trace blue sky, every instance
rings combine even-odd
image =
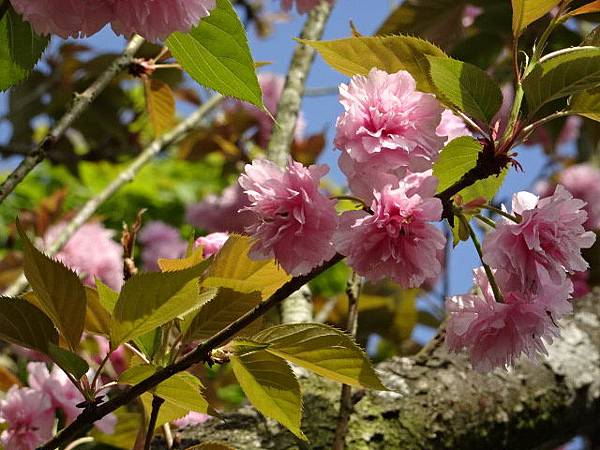
[[[366,35],[371,34],[385,18],[393,2],[386,0],[339,0],[326,29],[324,39],[346,38],[350,32],[349,22],[352,21],[360,32]],[[268,61],[272,63],[265,70],[284,74],[287,68],[294,46],[293,38],[299,34],[305,17],[293,14],[291,22],[276,24],[274,34],[267,40],[259,40],[252,31],[249,36],[255,61]],[[338,154],[331,144],[335,120],[341,109],[336,94],[322,97],[307,97],[304,102],[303,110],[308,123],[309,131],[316,132],[325,129],[328,134],[328,147],[321,160],[331,166],[331,177],[338,182],[342,181],[336,162]],[[514,192],[529,188],[546,161],[540,148],[527,148],[519,151],[519,160],[526,171],[519,173],[511,170],[500,193],[500,198],[508,198]],[[454,250],[450,262],[451,272],[450,283],[450,293],[463,293],[471,287],[471,268],[479,264],[471,243],[462,243]],[[316,61],[308,81],[309,88],[334,87],[348,79],[329,68],[319,56]],[[116,36],[107,28],[85,42],[101,51],[120,51],[125,43],[124,39]],[[5,108],[6,96],[0,93],[0,116]],[[0,125],[0,143],[8,131]],[[271,0],[273,9],[278,7],[276,0]]]

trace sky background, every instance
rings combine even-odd
[[[384,0],[338,0],[336,7],[326,29],[324,39],[335,39],[349,36],[350,30],[349,23],[351,19],[358,30],[365,35],[372,34],[382,22],[395,2]],[[268,61],[272,64],[260,70],[284,74],[287,69],[294,46],[293,38],[298,36],[305,17],[292,14],[290,22],[275,24],[274,33],[267,39],[258,39],[251,29],[249,36],[251,48],[256,61]],[[308,124],[308,132],[327,131],[327,147],[321,161],[331,166],[330,178],[341,184],[343,179],[337,166],[337,158],[340,152],[335,151],[332,145],[335,121],[342,109],[335,95],[317,97],[306,97],[302,108]],[[532,183],[538,176],[545,162],[541,149],[536,147],[528,147],[520,149],[518,158],[525,170],[518,173],[514,170],[510,171],[498,197],[509,200],[511,193],[530,188]],[[479,264],[472,245],[468,242],[459,245],[452,253],[450,261],[450,294],[457,294],[465,292],[471,287],[471,269]],[[308,80],[308,88],[334,87],[349,80],[327,66],[321,58],[317,58]],[[126,41],[121,37],[115,36],[108,27],[85,41],[86,44],[95,48],[100,52],[120,52]],[[0,118],[6,107],[6,96],[0,93]],[[0,123],[0,142],[6,139],[9,130]],[[0,166],[5,168],[16,161],[0,161]],[[278,1],[269,0],[274,11],[278,8]],[[54,40],[49,51],[57,47]]]

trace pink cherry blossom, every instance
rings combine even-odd
[[[66,423],[69,424],[75,420],[83,410],[76,406],[85,400],[82,394],[69,379],[65,373],[55,365],[50,372],[45,363],[30,363],[27,365],[28,377],[28,383],[31,388],[37,391],[45,393],[50,399],[53,407],[62,410],[65,416]],[[116,422],[116,418],[112,413],[95,423],[95,425],[100,431],[111,434],[114,430]]]
[[[48,395],[44,393],[27,388],[19,388],[12,386],[7,393],[5,398],[0,401],[0,423],[5,423],[7,427],[0,436],[0,440],[5,450],[33,450],[43,443],[49,440],[52,436],[55,419],[55,413]]]
[[[428,170],[436,159],[445,140],[436,134],[436,130],[440,123],[443,109],[433,95],[416,91],[416,82],[408,72],[402,71],[392,74],[373,68],[368,76],[354,76],[348,85],[340,85],[340,100],[345,110],[337,121],[336,147],[346,153],[354,160],[360,163],[370,162],[381,167],[393,169],[404,167],[414,171]]]
[[[305,13],[310,11],[319,4],[322,0],[282,0],[282,8],[287,11],[291,9],[295,1],[297,9],[299,13]],[[329,0],[329,1],[332,6],[335,0]]]
[[[570,277],[572,283],[574,287],[573,298],[578,299],[586,295],[591,292],[591,288],[589,284],[590,272],[586,271],[584,272],[577,272],[573,273]]]
[[[473,368],[479,371],[486,372],[498,367],[513,366],[522,354],[534,359],[546,352],[544,341],[549,343],[560,333],[555,321],[561,314],[554,316],[549,311],[566,313],[571,308],[567,298],[572,287],[568,283],[557,287],[551,283],[545,286],[538,296],[525,299],[519,291],[509,291],[502,283],[502,277],[498,277],[499,284],[504,294],[505,303],[499,303],[495,301],[492,290],[482,267],[475,271],[474,280],[478,293],[451,297],[446,300],[446,308],[449,315],[446,337],[446,344],[451,351],[458,352],[464,348],[468,350]],[[549,298],[552,303],[548,304]]]
[[[483,8],[473,5],[467,4],[463,10],[462,23],[463,27],[467,28],[474,24],[476,18],[480,16],[484,12]]]
[[[362,211],[353,211],[343,213],[335,240],[336,249],[348,257],[348,264],[361,275],[373,281],[388,277],[406,288],[419,287],[427,280],[438,276],[442,267],[436,254],[444,248],[446,239],[441,231],[429,222],[440,220],[442,212],[442,202],[434,196],[438,180],[428,172],[417,174],[411,174],[394,186],[389,185],[379,192],[375,192],[375,198],[371,207],[373,214]]]
[[[113,18],[112,0],[10,0],[16,12],[22,15],[24,19],[31,24],[35,32],[42,35],[55,34],[63,38],[74,37],[83,37],[92,35],[98,31]]]
[[[119,375],[124,372],[129,366],[129,357],[124,346],[119,346],[118,348],[112,351],[109,357],[110,364],[118,376]],[[98,351],[93,356],[93,362],[99,365],[110,350],[110,345],[108,339],[103,336],[94,335],[92,336],[98,347]]]
[[[254,218],[253,214],[245,209],[250,204],[247,197],[237,182],[224,190],[220,196],[214,195],[209,195],[202,201],[198,203],[190,205],[186,208],[186,221],[192,225],[208,232],[222,232],[241,233],[251,224]]]
[[[483,244],[484,261],[492,267],[504,269],[517,279],[523,290],[535,290],[543,276],[547,276],[553,284],[563,284],[566,273],[585,271],[589,266],[581,255],[581,249],[591,247],[595,240],[595,233],[584,231],[583,224],[587,219],[587,214],[583,209],[585,202],[574,198],[563,186],[558,185],[553,195],[537,201],[536,197],[528,193],[517,193],[513,199],[513,213],[520,217],[520,223],[515,223],[507,219],[498,221],[495,230],[488,234]]]
[[[297,162],[290,160],[285,171],[268,160],[255,160],[251,165],[247,165],[239,180],[250,200],[250,205],[247,209],[255,214],[255,222],[247,228],[247,232],[257,239],[249,255],[257,259],[266,259],[274,257],[287,272],[294,276],[307,273],[315,267],[334,256],[335,251],[331,242],[338,220],[334,202],[319,192],[319,181],[328,171],[328,167],[314,165],[306,168]]]
[[[203,424],[204,423],[211,418],[211,416],[193,411],[192,411],[183,417],[174,421],[173,420],[173,424],[180,429],[192,427]]]
[[[436,134],[441,137],[446,137],[446,143],[447,143],[459,137],[466,136],[472,136],[464,121],[447,108],[442,114],[440,123],[436,129]]]
[[[171,259],[182,257],[185,253],[187,248],[187,244],[180,236],[179,230],[161,221],[150,221],[143,227],[138,236],[138,241],[144,246],[141,255],[145,270],[155,271],[159,270],[158,259],[162,258]]]
[[[210,10],[216,6],[216,0],[114,0],[114,17],[112,25],[116,33],[127,35],[137,33],[151,41],[163,40],[175,31],[187,32],[197,25],[202,17],[210,16]]]
[[[229,233],[216,232],[218,233],[213,233],[206,236],[200,237],[196,240],[194,246],[197,247],[202,247],[203,251],[203,257],[208,258],[213,255],[217,253],[223,246],[229,237]]]
[[[123,281],[123,248],[113,239],[114,231],[105,228],[100,222],[90,222],[82,226],[69,240],[60,252],[56,254],[56,258],[80,274],[85,274],[84,282],[91,286],[95,285],[94,279],[98,278],[113,289],[119,289]],[[64,221],[49,228],[43,238],[43,247],[47,249],[60,234],[67,225]]]
[[[588,163],[584,163],[571,166],[563,170],[558,177],[558,182],[571,192],[574,197],[584,201],[586,204],[584,208],[588,215],[588,220],[584,223],[584,227],[591,230],[600,229],[600,193],[600,169]]]

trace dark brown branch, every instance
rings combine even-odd
[[[341,261],[344,257],[338,254],[328,262],[306,275],[295,277],[275,292],[271,297],[200,345],[192,352],[176,363],[164,368],[110,400],[98,406],[85,409],[79,417],[50,441],[39,449],[44,450],[53,450],[70,442],[78,436],[89,425],[109,414],[122,406],[126,405],[141,395],[178,373],[186,370],[194,365],[208,360],[211,351],[223,345],[244,328],[251,324],[315,277],[331,267]]]
[[[153,396],[151,414],[146,435],[145,439],[144,450],[148,450],[150,449],[160,410],[165,400],[157,396]]]

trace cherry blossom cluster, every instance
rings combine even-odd
[[[22,387],[12,386],[7,393],[3,400],[0,400],[0,421],[6,428],[0,436],[0,440],[5,450],[33,450],[52,437],[58,412],[63,417],[67,425],[74,421],[82,411],[77,405],[84,401],[84,396],[68,378],[62,370],[55,366],[49,371],[45,363],[32,362],[27,365],[29,387]],[[116,423],[116,415],[110,414],[94,424],[97,429],[104,433],[113,434]]]
[[[42,35],[55,34],[64,38],[72,37],[76,38],[90,36],[96,33],[109,23],[116,33],[128,36],[137,33],[151,41],[163,40],[175,31],[188,32],[199,23],[200,19],[209,15],[211,10],[216,7],[216,0],[16,0],[10,0],[13,7],[26,21],[30,22],[35,32]],[[313,9],[322,0],[282,0],[282,7],[289,11],[295,2],[297,10],[301,13],[306,13]],[[334,0],[329,0],[332,5]]]
[[[486,236],[483,245],[483,260],[493,271],[493,277],[498,286],[501,298],[494,294],[490,282],[481,268],[475,271],[476,293],[447,298],[446,307],[450,314],[446,342],[452,351],[468,350],[473,368],[483,371],[514,364],[521,354],[533,358],[546,353],[545,343],[550,343],[559,333],[557,321],[573,309],[570,300],[574,285],[567,275],[587,271],[588,265],[581,255],[581,250],[592,246],[597,236],[583,227],[589,217],[584,209],[585,202],[574,198],[562,185],[558,185],[551,196],[540,199],[532,193],[523,192],[513,195],[512,218],[504,218],[496,223],[496,228]]]

